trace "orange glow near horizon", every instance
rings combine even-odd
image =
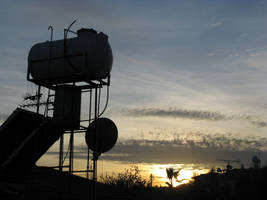
[[[179,173],[177,180],[177,181],[174,182],[174,187],[179,186],[179,185],[189,183],[191,180],[192,182],[192,179],[194,175],[194,171],[192,170],[184,170],[182,169]]]
[[[152,174],[154,178],[153,179],[153,186],[167,186],[166,182],[169,182],[169,179],[167,178],[166,169],[172,167],[176,170],[180,169],[179,176],[178,174],[177,180],[173,179],[173,186],[175,187],[180,185],[189,183],[192,179],[193,176],[203,174],[208,172],[210,170],[204,167],[197,166],[194,164],[160,164],[150,163],[152,164],[144,163],[129,163],[114,161],[99,160],[98,165],[98,178],[102,175],[116,175],[119,173],[124,173],[125,169],[129,169],[134,166],[138,166],[141,175],[143,179],[149,180],[150,174]],[[56,165],[58,161],[56,156],[46,156],[39,160],[38,165],[47,166]],[[86,160],[82,159],[75,159],[74,166],[75,170],[85,170],[86,164]],[[87,177],[85,173],[77,173],[75,174],[83,177]]]
[[[210,170],[206,169],[200,169],[194,168],[194,165],[192,164],[188,165],[184,164],[178,164],[174,165],[168,164],[161,164],[163,165],[158,164],[154,164],[149,167],[150,169],[148,173],[149,173],[153,174],[154,178],[154,186],[164,186],[168,185],[165,183],[170,181],[169,180],[167,177],[166,170],[166,168],[173,167],[179,169],[181,169],[177,178],[177,180],[176,181],[173,177],[172,183],[173,181],[173,186],[176,187],[183,184],[186,184],[193,180],[193,176],[206,173]]]

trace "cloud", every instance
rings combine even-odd
[[[237,119],[246,120],[253,125],[259,128],[266,127],[267,127],[267,121],[263,120],[259,118],[253,117],[249,115],[240,115],[236,114],[232,115],[227,115],[219,112],[213,111],[192,110],[175,108],[164,109],[158,108],[134,108],[132,109],[124,109],[122,110],[122,114],[126,116],[137,117],[162,117],[179,118],[183,118],[197,120],[209,120],[213,121],[224,120],[233,120]]]
[[[218,27],[222,25],[224,23],[220,22],[216,22],[208,24],[211,26],[209,27]]]
[[[0,122],[5,121],[8,117],[8,115],[6,114],[0,114]]]
[[[257,120],[251,120],[250,122],[256,126],[260,128],[265,127],[267,127],[267,122],[265,121],[260,120],[256,121]]]
[[[243,119],[248,121],[253,125],[259,128],[267,127],[267,121],[262,119],[258,117],[253,117],[249,115],[234,115],[233,117],[237,119]]]
[[[206,111],[176,109],[168,114],[168,110],[161,109],[146,114],[155,115],[161,113],[161,116],[213,121],[234,119],[224,114],[211,111],[218,108],[225,108],[224,112],[229,112],[233,110],[240,112],[250,110],[261,113],[266,116],[265,108],[259,105],[266,103],[264,92],[266,88],[266,73],[261,70],[266,63],[264,56],[253,51],[242,51],[252,48],[265,51],[264,41],[266,41],[266,26],[262,26],[266,21],[266,5],[261,5],[254,1],[242,3],[217,2],[213,4],[200,2],[188,3],[189,1],[156,3],[150,2],[145,4],[141,1],[118,1],[116,7],[113,3],[94,1],[89,3],[85,1],[81,2],[42,1],[12,3],[8,1],[0,8],[3,21],[1,42],[2,46],[1,59],[1,96],[0,100],[2,112],[9,113],[18,102],[18,98],[26,91],[20,89],[26,82],[25,78],[28,50],[35,43],[49,39],[48,25],[53,25],[55,29],[54,39],[62,39],[63,29],[76,18],[78,22],[73,26],[73,30],[83,27],[91,27],[108,34],[114,55],[114,66],[112,70],[112,86],[110,106],[108,110],[113,110],[115,105],[120,108],[124,106],[157,106],[162,107],[171,105],[176,106],[182,105],[186,108],[206,109]],[[264,120],[245,119],[257,127],[266,127]],[[9,71],[14,71],[13,76],[8,75]],[[15,72],[21,72],[20,76],[16,76]],[[137,127],[127,127],[129,131]],[[234,58],[229,55],[242,55]],[[17,90],[10,90],[10,85]],[[210,16],[216,16],[212,21]],[[246,56],[254,54],[259,56]],[[242,123],[240,130],[244,129]],[[121,120],[121,126],[125,123]],[[216,27],[212,29],[209,25]],[[38,15],[38,20],[34,17]],[[127,60],[123,56],[131,59]]]
[[[216,159],[238,159],[248,167],[251,162],[252,156],[257,155],[260,151],[262,159],[267,156],[267,138],[259,137],[238,137],[231,134],[215,134],[193,133],[190,132],[186,134],[174,133],[171,140],[158,140],[156,133],[153,138],[149,139],[131,139],[119,141],[111,151],[101,155],[100,159],[105,160],[142,163],[157,163],[161,164],[165,163],[186,163],[203,164],[216,163]],[[75,158],[80,159],[87,159],[87,147],[84,145],[79,145],[75,147]],[[161,135],[166,138],[170,135],[162,133]],[[48,154],[55,155],[57,152],[48,152]]]
[[[224,120],[228,118],[224,115],[218,112],[205,111],[197,110],[176,109],[171,108],[167,109],[153,108],[144,108],[142,109],[136,108],[134,109],[123,109],[122,113],[128,116],[139,117],[146,117],[150,116],[159,117],[167,117],[180,118],[184,118],[202,120]]]

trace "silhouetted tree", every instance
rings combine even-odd
[[[153,187],[153,181],[154,177],[153,174],[150,174],[150,175],[149,179],[150,177],[148,184],[149,187]]]
[[[210,170],[210,173],[214,173],[215,171],[214,167],[213,166]]]
[[[138,166],[134,166],[129,169],[125,169],[124,172],[118,173],[118,175],[117,176],[113,175],[108,175],[104,176],[102,175],[100,176],[101,182],[114,186],[116,186],[120,188],[127,188],[140,187],[144,187],[149,186],[149,184],[147,180],[142,178]]]
[[[252,157],[252,161],[254,166],[254,168],[260,168],[261,162],[260,157],[259,159],[256,155]]]
[[[221,168],[217,168],[217,172],[220,173],[222,173],[222,169]]]
[[[166,168],[167,178],[169,179],[170,183],[168,182],[166,182],[167,185],[171,187],[173,187],[173,177],[176,181],[177,180],[180,170],[175,171],[173,168]]]
[[[227,173],[231,171],[232,169],[232,165],[231,165],[228,163],[226,167],[226,171]]]

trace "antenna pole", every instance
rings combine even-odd
[[[93,153],[93,179],[95,183],[97,180],[97,149],[98,151],[97,142],[97,123],[95,128],[96,136],[94,143],[95,141],[95,151]],[[95,120],[96,120],[98,116],[97,115],[98,100],[97,95],[98,97],[98,91],[96,86],[95,91]]]
[[[52,31],[50,33],[50,42],[52,42],[53,38],[53,26],[50,25],[48,28],[48,30]]]
[[[60,138],[60,145],[59,160],[59,171],[61,174],[63,167],[62,169],[63,163],[63,154],[64,140],[64,133]]]
[[[40,100],[40,93],[41,87],[42,86],[38,85],[37,99],[37,108],[36,112],[39,114]]]
[[[69,146],[70,144],[69,164],[69,170],[70,174],[72,174],[73,168],[73,157],[74,141],[74,123],[75,125],[74,118],[74,106],[72,103],[71,113],[72,111],[72,120],[71,118],[72,127],[70,137],[70,142]],[[72,99],[74,102],[74,98],[72,95]],[[73,86],[75,86],[75,83],[73,83]]]
[[[70,138],[70,142],[69,146],[70,144],[69,159],[69,173],[72,174],[73,168],[73,149],[74,137],[73,139],[74,132],[75,131],[71,130]]]
[[[90,89],[89,94],[89,126],[91,122],[91,115],[92,107],[91,109],[92,105],[92,89]],[[87,174],[87,180],[89,177],[90,161],[90,150],[88,145],[87,150],[87,172],[86,176]]]

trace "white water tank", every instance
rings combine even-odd
[[[112,51],[108,40],[108,36],[101,32],[99,33],[92,29],[85,29],[83,28],[77,31],[77,37],[64,40],[60,40],[35,44],[31,49],[28,56],[28,70],[31,75],[34,82],[41,85],[84,81],[88,82],[92,80],[107,78],[110,74],[112,68],[113,58]]]

